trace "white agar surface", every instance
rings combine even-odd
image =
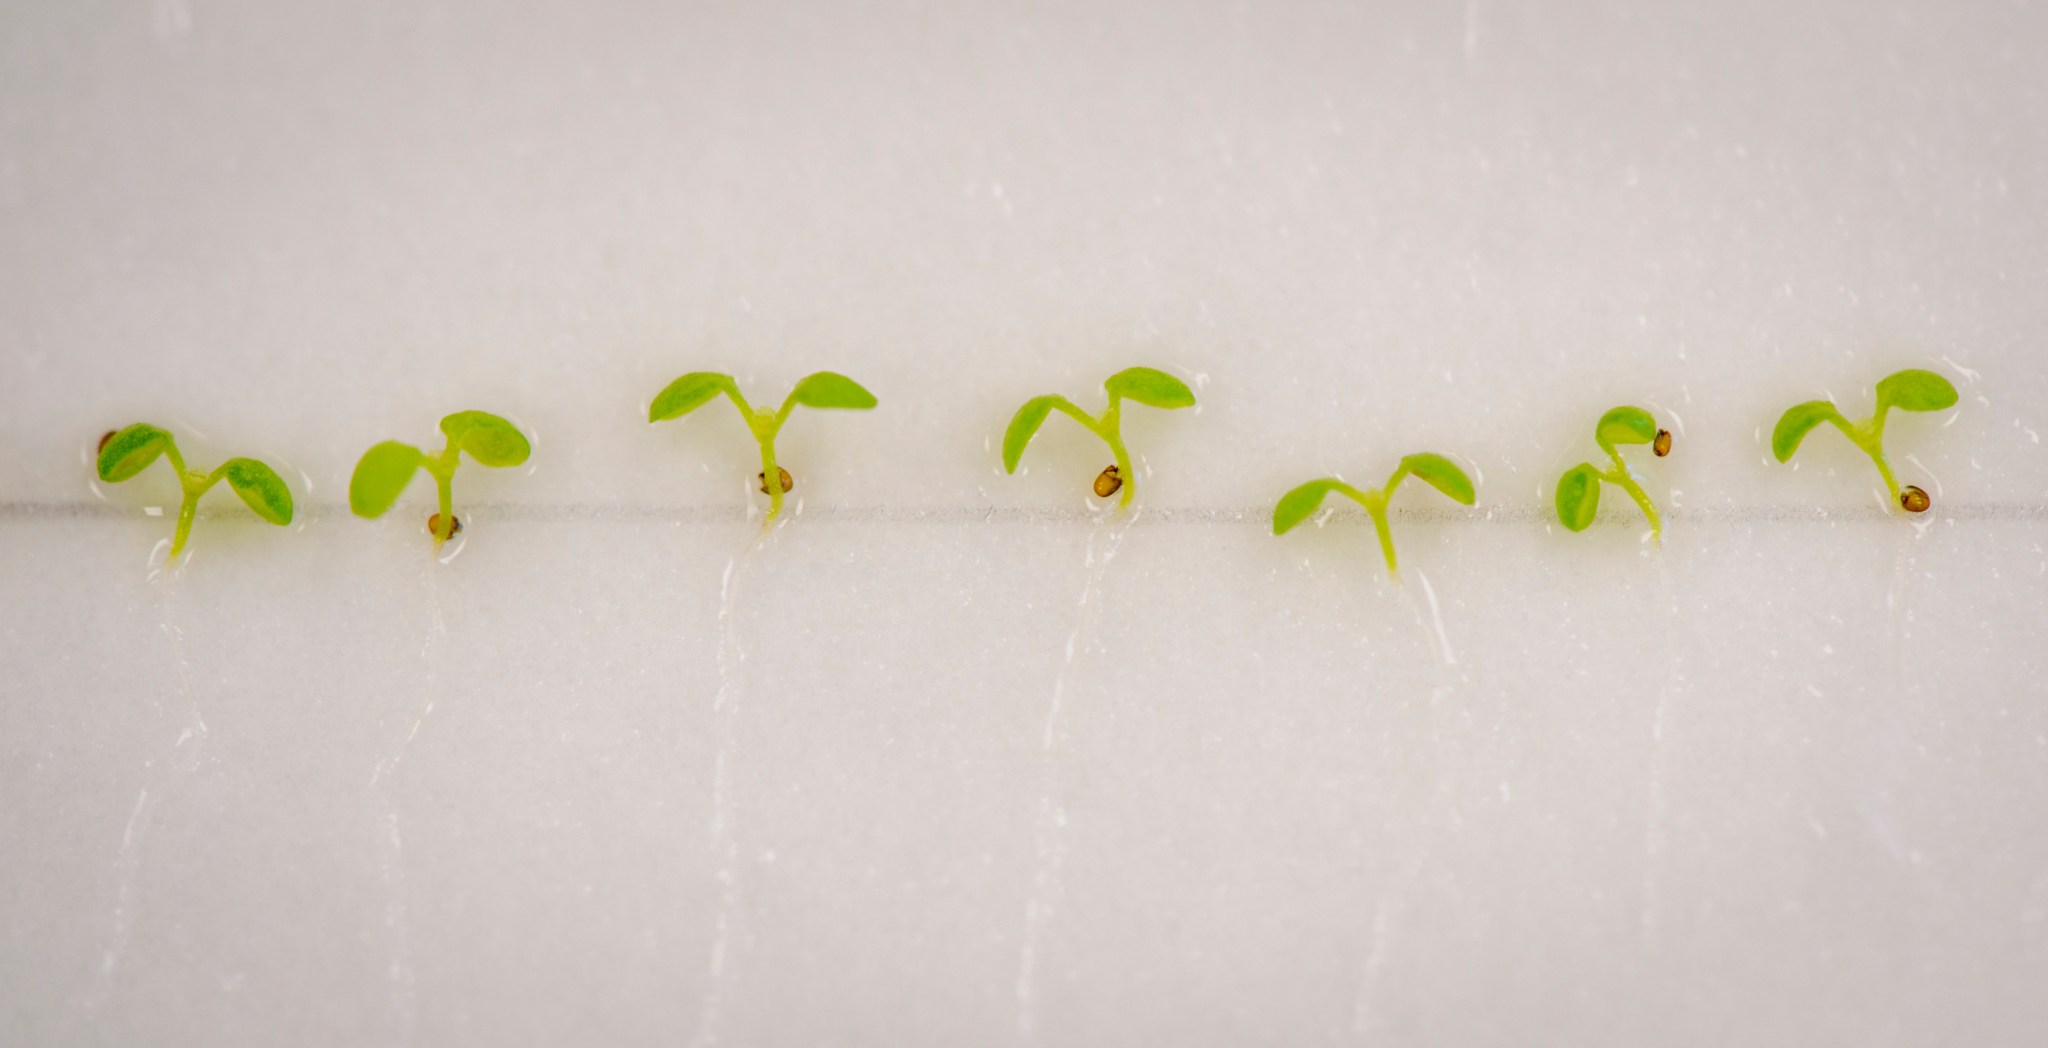
[[[2048,645],[2048,365],[2048,104],[2038,57],[2048,12],[2019,5],[1697,4],[566,5],[173,2],[16,7],[0,25],[0,1044],[1432,1044],[2025,1043],[2048,1023]],[[260,453],[312,476],[299,528],[264,527],[224,490],[208,497],[184,571],[151,575],[177,493],[162,468],[95,494],[79,448],[139,417],[171,425],[195,466]],[[345,513],[347,471],[375,440],[428,441],[441,414],[474,406],[547,434],[531,470],[461,469],[462,556],[431,559],[426,481],[376,524]],[[1125,411],[1144,513],[1107,547],[1083,494],[1109,454],[1057,417],[1007,478],[992,447],[1024,398],[1061,390],[1093,410],[1103,376],[1134,362],[1206,377],[1199,412]],[[643,405],[684,370],[731,370],[757,402],[821,367],[850,373],[882,399],[874,413],[798,412],[778,450],[797,480],[783,526],[726,579],[757,531],[742,502],[759,464],[728,405],[651,428]],[[1876,378],[1908,365],[1941,369],[1962,388],[1957,412],[1892,420],[1893,465],[1937,499],[1917,523],[1883,514],[1869,462],[1826,430],[1783,467],[1764,444],[1777,410],[1825,394],[1861,417]],[[1630,401],[1685,420],[1670,459],[1631,456],[1668,518],[1658,553],[1618,491],[1584,536],[1554,526],[1547,499],[1605,408]],[[1361,513],[1271,538],[1271,501],[1313,475],[1374,482],[1411,450],[1456,454],[1485,475],[1471,512],[1415,484],[1395,504],[1406,592],[1389,583]]]

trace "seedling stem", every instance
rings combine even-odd
[[[732,402],[744,420],[759,449],[761,464],[761,485],[771,501],[764,523],[772,523],[780,514],[786,493],[785,474],[777,459],[774,442],[796,406],[864,410],[871,409],[878,403],[872,394],[851,379],[833,372],[817,372],[798,382],[775,412],[753,408],[730,375],[694,371],[675,380],[656,397],[649,409],[649,423],[673,419],[689,413],[721,392]]]
[[[1398,562],[1391,531],[1388,508],[1394,494],[1405,479],[1412,475],[1437,489],[1455,502],[1469,506],[1476,502],[1476,492],[1471,480],[1453,461],[1439,454],[1424,452],[1405,456],[1380,489],[1362,490],[1334,477],[1307,482],[1289,491],[1274,507],[1273,534],[1284,534],[1314,513],[1328,494],[1334,492],[1350,498],[1364,508],[1373,523],[1389,573],[1395,580],[1399,580]]]
[[[1163,410],[1190,407],[1197,403],[1193,391],[1172,375],[1147,367],[1129,367],[1105,380],[1106,406],[1100,416],[1092,416],[1063,395],[1049,394],[1030,399],[1016,412],[1004,435],[1003,454],[1005,471],[1014,473],[1028,444],[1051,410],[1068,416],[1103,441],[1113,455],[1113,465],[1097,478],[1095,493],[1101,497],[1118,494],[1117,510],[1127,510],[1134,500],[1137,478],[1120,430],[1122,405],[1125,398]]]
[[[1661,547],[1661,515],[1617,448],[1618,444],[1647,445],[1656,457],[1666,457],[1672,449],[1672,434],[1658,426],[1654,417],[1645,409],[1622,405],[1606,412],[1595,426],[1596,443],[1612,462],[1612,468],[1601,469],[1588,462],[1579,463],[1560,477],[1556,491],[1556,513],[1566,528],[1576,533],[1590,526],[1596,517],[1602,483],[1611,483],[1623,489],[1643,514],[1650,528],[1651,541]]]
[[[190,535],[200,498],[224,479],[253,511],[271,524],[288,525],[293,515],[293,504],[289,489],[272,468],[258,460],[238,457],[229,459],[211,472],[190,471],[170,432],[148,423],[137,423],[102,437],[96,468],[102,480],[118,483],[137,475],[160,455],[170,464],[178,480],[182,496],[169,555],[173,560],[181,554]]]
[[[423,458],[422,465],[435,481],[437,497],[438,513],[434,535],[437,545],[446,541],[453,535],[455,517],[452,510],[452,481],[459,457],[458,443],[451,436],[441,453]]]
[[[1772,433],[1772,452],[1779,462],[1788,462],[1809,432],[1823,422],[1831,424],[1871,459],[1886,487],[1891,503],[1911,513],[1925,512],[1932,504],[1925,491],[1916,486],[1901,488],[1883,452],[1883,441],[1889,413],[1893,408],[1912,411],[1942,411],[1955,406],[1960,396],[1946,377],[1922,369],[1907,369],[1888,376],[1877,383],[1873,416],[1859,422],[1850,422],[1831,401],[1821,400],[1799,403],[1782,414]]]
[[[443,450],[432,454],[398,441],[384,441],[372,447],[361,457],[351,478],[349,494],[352,513],[372,519],[388,511],[418,471],[425,471],[434,479],[438,511],[428,522],[437,549],[463,527],[452,506],[452,482],[464,452],[485,467],[504,468],[525,464],[531,453],[531,441],[508,420],[486,412],[470,410],[454,413],[441,419],[440,428],[446,438]]]
[[[1128,508],[1134,497],[1136,486],[1128,452],[1120,433],[1121,398],[1113,391],[1109,396],[1106,408],[1099,418],[1091,416],[1064,397],[1055,397],[1050,403],[1051,408],[1069,416],[1103,440],[1112,454],[1118,477],[1122,480],[1118,503],[1118,509]]]
[[[1617,449],[1604,435],[1596,436],[1596,441],[1614,463],[1613,469],[1601,471],[1602,479],[1621,487],[1639,507],[1649,523],[1653,537],[1661,546],[1661,517],[1651,499],[1635,478]]]
[[[181,491],[181,503],[169,557],[174,559],[180,554],[187,540],[196,515],[198,500],[212,485],[215,479],[188,470],[184,461],[173,440],[166,436],[165,456],[179,480]]]

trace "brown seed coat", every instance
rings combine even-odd
[[[1653,443],[1653,451],[1656,456],[1663,457],[1670,453],[1672,444],[1672,436],[1669,430],[1659,429]]]
[[[1116,494],[1122,486],[1123,482],[1118,469],[1116,465],[1112,464],[1104,469],[1093,482],[1093,491],[1096,496],[1102,498],[1108,498]]]
[[[779,480],[784,493],[793,490],[793,477],[786,468],[778,467]],[[759,484],[759,490],[764,494],[770,494],[766,479],[765,472],[757,473],[757,480]]]
[[[431,535],[439,536],[440,527],[439,514],[435,513],[429,515],[427,527]],[[459,516],[454,516],[449,534],[450,539],[460,534],[463,528],[462,522]]]
[[[1899,499],[1901,507],[1911,513],[1924,513],[1931,507],[1931,498],[1924,490],[1917,486],[1909,485],[1902,490]]]

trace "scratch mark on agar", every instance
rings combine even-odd
[[[1640,926],[1645,940],[1654,938],[1660,922],[1661,896],[1661,856],[1666,849],[1668,814],[1665,776],[1666,742],[1672,694],[1681,680],[1680,661],[1676,640],[1679,612],[1671,585],[1667,561],[1661,556],[1658,560],[1658,589],[1664,613],[1663,642],[1668,662],[1667,672],[1659,687],[1652,713],[1644,845],[1644,864]]]
[[[188,717],[163,758],[146,760],[144,782],[125,822],[113,866],[116,889],[109,939],[92,985],[85,997],[89,1011],[98,1011],[112,997],[113,983],[132,939],[142,865],[141,847],[151,823],[149,816],[166,792],[159,782],[167,772],[193,773],[198,769],[202,745],[210,730],[192,689],[189,661],[183,645],[183,631],[177,622],[175,601],[177,573],[153,553],[149,580],[161,588],[159,627],[170,647],[178,690]],[[164,703],[151,692],[152,706],[161,714]],[[158,545],[167,551],[167,542]]]
[[[149,789],[144,787],[140,790],[123,829],[115,866],[118,882],[116,903],[112,916],[112,933],[109,944],[103,952],[99,969],[99,984],[95,988],[91,1003],[96,1007],[104,1003],[110,989],[110,984],[128,944],[131,933],[136,874],[139,858],[136,848],[136,834],[149,803]]]
[[[1463,60],[1468,71],[1475,68],[1479,33],[1479,0],[1467,0],[1465,8],[1463,42]]]
[[[1381,974],[1385,967],[1392,913],[1396,903],[1384,895],[1375,905],[1372,923],[1372,942],[1363,966],[1359,991],[1354,1005],[1353,1032],[1362,1037],[1374,1034],[1382,1025],[1373,1006],[1373,1001]]]
[[[1101,603],[1101,590],[1108,566],[1137,514],[1133,513],[1101,523],[1091,534],[1084,555],[1085,582],[1076,603],[1075,624],[1065,643],[1062,664],[1057,673],[1041,734],[1040,774],[1041,789],[1034,829],[1035,867],[1025,911],[1016,987],[1019,1035],[1028,1042],[1037,1037],[1040,1001],[1039,972],[1043,935],[1058,906],[1061,886],[1060,878],[1066,852],[1063,832],[1069,818],[1060,797],[1059,748],[1065,739],[1064,720],[1068,688],[1076,665],[1076,656],[1092,634]]]
[[[1422,587],[1427,603],[1429,614],[1429,622],[1433,630],[1438,653],[1445,666],[1456,666],[1457,660],[1445,628],[1436,594],[1426,574],[1417,569],[1415,574]]]
[[[765,521],[752,540],[728,562],[722,575],[719,617],[718,686],[713,702],[715,749],[713,763],[710,836],[716,861],[719,896],[708,963],[709,981],[692,1044],[693,1048],[708,1048],[716,1042],[730,980],[728,967],[741,897],[738,866],[738,845],[733,830],[734,814],[731,755],[734,748],[741,676],[745,655],[737,624],[738,602],[745,576],[754,556],[770,538],[775,524]]]
[[[392,990],[392,1007],[400,1030],[398,1044],[412,1044],[416,1023],[416,980],[410,957],[409,906],[399,816],[394,806],[386,805],[384,838],[386,860],[382,866],[382,878],[386,889],[385,926],[392,945],[391,957],[385,971]]]
[[[1353,1007],[1352,1032],[1360,1038],[1370,1038],[1383,1031],[1385,1025],[1375,1004],[1381,979],[1387,966],[1389,951],[1395,939],[1394,927],[1404,908],[1404,899],[1411,891],[1434,852],[1436,843],[1433,838],[1399,874],[1394,883],[1374,906],[1371,930],[1371,943],[1362,966],[1358,988]]]
[[[391,992],[390,1008],[399,1031],[397,1043],[411,1044],[417,1027],[417,980],[411,961],[410,909],[402,821],[397,805],[381,785],[399,768],[436,704],[439,689],[437,640],[446,635],[446,621],[439,593],[439,570],[427,569],[429,625],[421,641],[422,701],[407,730],[391,753],[374,768],[366,787],[381,806],[382,831],[377,838],[380,855],[379,878],[385,893],[384,929],[391,953],[385,969]]]

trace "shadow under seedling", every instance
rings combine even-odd
[[[1091,490],[1102,499],[1122,492],[1117,508],[1128,508],[1134,497],[1136,480],[1128,452],[1120,434],[1121,401],[1127,399],[1160,409],[1178,409],[1194,406],[1197,398],[1186,384],[1170,374],[1147,367],[1130,367],[1114,374],[1104,382],[1108,404],[1100,417],[1091,416],[1068,399],[1057,394],[1034,397],[1021,405],[1006,430],[1003,446],[1004,471],[1013,475],[1027,446],[1052,410],[1068,415],[1107,445],[1115,460],[1096,477]]]
[[[452,510],[452,480],[464,451],[480,465],[497,468],[521,466],[531,456],[531,442],[513,424],[500,416],[474,410],[452,413],[441,420],[440,429],[446,439],[443,451],[430,455],[413,446],[397,441],[384,441],[372,447],[360,459],[351,478],[349,493],[351,510],[358,516],[375,519],[389,510],[419,470],[424,469],[436,482],[439,511],[428,518],[428,527],[437,548],[463,527]]]
[[[696,372],[685,374],[667,385],[649,406],[649,424],[681,417],[723,393],[730,399],[746,422],[759,448],[762,468],[758,478],[761,490],[770,497],[770,506],[763,524],[771,523],[779,516],[785,493],[793,489],[794,477],[777,463],[774,441],[796,405],[822,409],[868,410],[876,407],[877,399],[857,382],[839,373],[820,371],[800,379],[777,411],[755,410],[739,390],[733,376],[718,373]]]
[[[258,460],[242,457],[231,458],[209,473],[188,470],[170,432],[149,423],[136,423],[101,437],[96,469],[101,480],[115,484],[136,476],[160,456],[166,458],[176,474],[181,488],[181,502],[169,555],[175,561],[187,542],[200,498],[217,483],[226,480],[240,498],[262,519],[279,527],[291,523],[294,507],[289,488],[273,468]]]
[[[1888,412],[1893,408],[1917,412],[1940,411],[1953,407],[1959,400],[1958,392],[1946,378],[1928,370],[1908,369],[1894,373],[1877,383],[1874,415],[1860,422],[1850,423],[1830,400],[1817,400],[1798,404],[1783,413],[1772,434],[1772,453],[1781,464],[1789,461],[1808,432],[1824,422],[1835,425],[1852,443],[1871,458],[1885,484],[1892,502],[1909,513],[1922,513],[1931,507],[1931,498],[1919,486],[1900,487],[1883,453],[1883,438]]]
[[[1622,406],[1608,411],[1596,425],[1596,441],[1614,463],[1612,469],[1602,470],[1589,463],[1581,463],[1562,475],[1556,491],[1556,511],[1560,521],[1572,532],[1581,532],[1591,525],[1597,513],[1602,482],[1611,483],[1622,488],[1640,508],[1649,524],[1653,540],[1661,544],[1661,518],[1654,504],[1640,485],[1616,448],[1616,444],[1649,444],[1657,457],[1664,457],[1670,453],[1673,438],[1668,430],[1660,429],[1650,413],[1638,407]]]
[[[1288,491],[1276,504],[1273,516],[1273,532],[1276,536],[1284,534],[1315,513],[1329,493],[1336,492],[1352,499],[1365,509],[1373,522],[1390,575],[1399,580],[1398,565],[1388,517],[1388,506],[1394,493],[1405,478],[1412,475],[1431,485],[1456,502],[1468,506],[1473,505],[1476,497],[1473,482],[1456,464],[1442,455],[1424,452],[1405,456],[1381,489],[1362,491],[1335,477],[1313,480]]]

